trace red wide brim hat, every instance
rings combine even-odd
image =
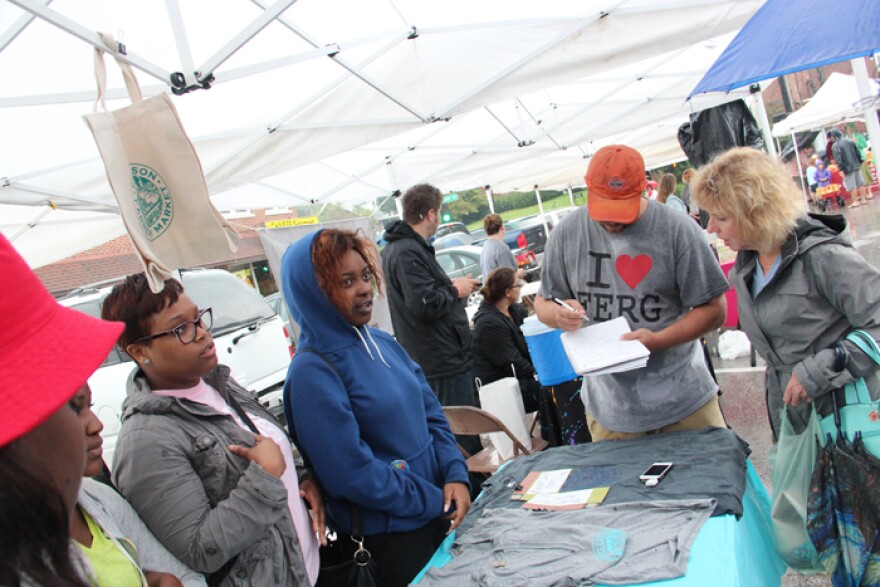
[[[73,396],[105,359],[125,327],[122,323],[103,321],[58,304],[6,238],[0,234],[0,288],[4,292],[0,299],[0,447],[36,428]]]

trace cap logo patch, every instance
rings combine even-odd
[[[625,182],[621,177],[613,177],[608,180],[608,186],[611,190],[616,191],[620,191],[623,189]]]

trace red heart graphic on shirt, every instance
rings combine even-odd
[[[646,255],[639,255],[634,258],[624,254],[619,256],[616,260],[616,270],[623,280],[631,289],[635,289],[638,284],[645,278],[652,268],[652,259]]]

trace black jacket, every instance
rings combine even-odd
[[[455,288],[434,257],[434,249],[404,221],[396,221],[387,228],[384,237],[388,243],[382,253],[382,264],[386,279],[386,289],[396,338],[418,364],[428,378],[446,377],[459,374],[471,368],[473,360],[472,337],[463,301],[459,299]]]
[[[501,313],[495,306],[484,301],[474,317],[474,375],[480,378],[482,385],[513,375],[511,365],[515,368],[517,378],[532,378],[535,372],[530,357],[524,336],[519,328],[528,313],[521,304],[512,304],[509,309],[512,320]]]

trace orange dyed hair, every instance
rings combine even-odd
[[[373,275],[374,288],[381,293],[381,287],[382,275],[376,246],[360,232],[337,229],[325,229],[318,236],[313,243],[311,255],[316,278],[321,289],[337,309],[345,305],[340,278],[342,259],[347,252],[354,250],[363,258]]]

